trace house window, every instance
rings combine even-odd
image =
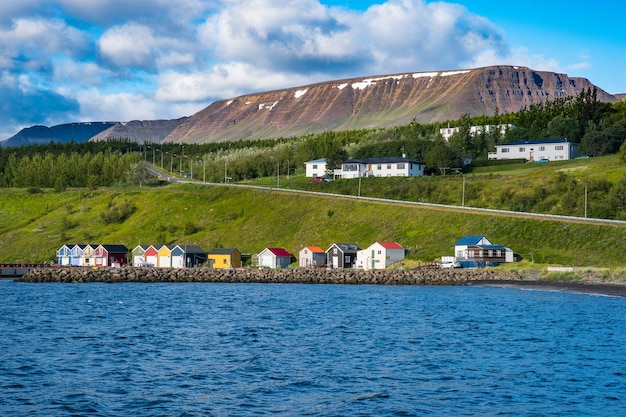
[[[525,147],[520,147],[519,150],[519,152],[525,152]]]
[[[349,264],[350,262],[350,256],[346,255],[344,257],[344,264]]]
[[[545,146],[540,146],[539,149],[539,151],[545,151]]]
[[[474,258],[474,252],[473,250],[469,250],[468,253],[468,257],[470,258]]]
[[[556,145],[555,148],[555,150],[560,151],[558,150],[562,151],[564,149],[563,145]]]
[[[509,148],[502,148],[501,151],[503,153],[507,153],[509,152]]]
[[[390,170],[391,168],[391,164],[387,164],[387,169]]]
[[[223,260],[223,264],[227,264],[227,260],[225,257]]]
[[[496,250],[496,257],[501,257],[501,250]]]
[[[381,170],[382,169],[382,165],[380,164],[377,165],[377,170]]]
[[[377,252],[378,255],[381,255],[382,253],[381,249],[380,251],[379,249]]]
[[[398,163],[397,165],[397,169],[401,170],[405,169],[405,163]]]
[[[317,164],[313,164],[312,168],[313,166],[313,169],[317,169],[318,167],[318,165]]]
[[[358,171],[358,164],[344,164],[343,167],[344,167],[343,170],[346,171]]]

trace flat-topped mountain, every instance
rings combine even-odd
[[[305,86],[245,95],[235,98],[217,101],[185,120],[165,138],[165,142],[199,143],[286,137],[335,130],[387,127],[406,124],[414,120],[423,123],[458,119],[463,113],[472,116],[493,115],[496,109],[501,113],[515,112],[526,106],[561,97],[574,96],[594,85],[585,78],[568,77],[567,75],[515,66],[492,66],[477,69],[396,74],[325,82]],[[607,102],[617,101],[615,97],[598,88],[598,99]]]

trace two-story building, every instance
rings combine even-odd
[[[326,159],[322,158],[323,159],[318,159],[305,162],[305,167],[306,177],[310,177],[315,178],[325,176],[326,172],[327,163],[326,165]]]
[[[506,143],[496,145],[496,152],[490,152],[488,157],[493,160],[516,159],[524,159],[528,161],[539,161],[543,162],[548,161],[567,160],[576,158],[578,151],[578,143],[570,142],[566,139],[542,139],[540,140],[525,140]]]

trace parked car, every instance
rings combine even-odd
[[[309,183],[319,183],[324,182],[324,179],[321,177],[315,177],[311,179],[310,178]]]
[[[455,261],[453,262],[446,262],[440,263],[439,262],[438,267],[442,269],[455,268],[462,268],[462,266],[459,262]]]

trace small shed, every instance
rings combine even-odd
[[[332,268],[352,268],[356,260],[357,252],[361,249],[357,244],[334,243],[326,250],[327,260],[327,265]]]
[[[81,266],[96,266],[96,249],[98,245],[87,244],[83,249],[82,253],[81,262]]]
[[[304,268],[315,267],[321,267],[326,265],[327,259],[326,254],[324,250],[316,246],[306,246],[300,250],[299,255],[299,266]]]
[[[173,268],[181,268],[198,266],[206,261],[207,257],[206,251],[200,247],[195,245],[176,245],[171,252],[171,264]]]
[[[88,245],[84,244],[76,244],[71,247],[70,251],[70,255],[69,264],[75,266],[82,266],[83,264],[83,252],[85,248]]]
[[[157,246],[153,245],[151,245],[146,249],[145,256],[145,265],[143,266],[147,266],[156,267],[158,263],[158,251]]]
[[[158,261],[157,266],[160,268],[172,268],[172,250],[175,246],[167,245],[162,245],[158,250]]]
[[[217,269],[225,269],[240,268],[242,265],[241,254],[239,250],[235,248],[213,248],[208,252],[207,258],[211,267]]]
[[[74,245],[72,244],[66,244],[59,248],[56,252],[56,254],[57,264],[62,265],[71,265],[71,250]]]
[[[266,248],[257,255],[258,263],[258,267],[264,267],[274,269],[282,268],[286,268],[290,265],[292,260],[292,256],[286,249],[282,248]]]
[[[132,263],[133,267],[141,267],[148,266],[146,259],[146,252],[150,247],[150,245],[138,245],[131,251]]]
[[[128,248],[124,245],[118,244],[100,244],[95,250],[95,266],[122,266],[126,265],[127,261]]]

